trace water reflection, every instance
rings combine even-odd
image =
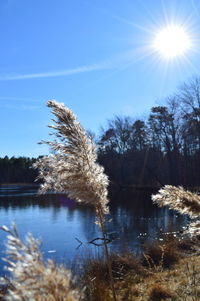
[[[9,225],[15,220],[22,238],[30,230],[35,237],[41,237],[43,241],[42,249],[44,256],[52,258],[59,262],[70,261],[81,254],[85,253],[87,248],[93,251],[99,251],[99,248],[87,243],[96,237],[101,236],[98,226],[95,223],[95,213],[93,209],[88,207],[78,205],[63,194],[36,195],[37,187],[18,187],[14,186],[0,188],[0,225]],[[109,245],[112,250],[120,251],[126,248],[139,252],[140,248],[140,244],[150,240],[158,239],[160,232],[175,231],[180,231],[187,222],[187,218],[176,214],[176,213],[167,209],[160,209],[152,205],[149,192],[144,192],[141,194],[128,192],[110,196],[112,200],[110,208],[110,215],[106,219],[113,219],[106,224],[106,230],[112,241]],[[4,249],[4,245],[6,234],[0,231],[1,258]],[[4,262],[0,261],[0,274],[3,273],[2,267]],[[76,238],[84,243],[77,249],[79,244]]]

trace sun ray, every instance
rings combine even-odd
[[[167,12],[166,5],[165,7],[165,2],[162,0],[161,3],[164,17],[166,25],[167,24],[169,24],[170,20],[169,21],[169,16]]]
[[[159,21],[158,21],[156,17],[155,19],[155,15],[153,15],[150,9],[148,9],[147,5],[142,1],[144,0],[141,0],[140,3],[141,4],[143,8],[146,12],[148,15],[148,19],[149,19],[151,24],[153,24],[153,26],[157,28],[159,25]]]
[[[185,54],[184,59],[187,64],[188,65],[189,65],[191,69],[192,69],[194,73],[198,74],[199,73],[199,69],[195,66],[189,58],[188,58]]]

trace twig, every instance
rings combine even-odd
[[[88,242],[89,243],[93,244],[97,246],[101,246],[104,245],[104,242],[105,240],[107,244],[111,242],[112,240],[107,238],[103,239],[105,238],[96,237],[98,238],[95,238]],[[102,240],[103,242],[103,243],[95,243],[97,242],[94,242],[98,240]]]

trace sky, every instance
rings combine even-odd
[[[0,157],[9,156],[26,156],[35,157],[49,153],[46,146],[37,144],[40,140],[48,140],[49,129],[46,125],[51,124],[52,115],[46,105],[47,100],[54,99],[65,104],[77,115],[80,122],[86,129],[98,134],[101,126],[106,126],[107,120],[119,116],[130,116],[134,118],[142,118],[148,114],[152,106],[163,104],[166,97],[176,92],[181,83],[186,82],[193,76],[199,76],[200,64],[200,0],[86,0],[0,0],[0,142]],[[152,47],[156,34],[171,23],[185,28],[191,42],[191,46],[184,55],[169,60],[163,57]]]

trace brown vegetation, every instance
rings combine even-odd
[[[187,239],[179,241],[176,239],[165,241],[161,244],[151,245],[145,246],[144,255],[138,259],[133,254],[129,253],[121,255],[117,254],[111,254],[112,269],[114,277],[118,300],[121,301],[147,301],[162,300],[197,301],[200,297],[200,256],[196,255],[199,247],[198,245],[194,246],[194,240]],[[112,301],[106,264],[102,257],[94,258],[90,256],[85,263],[83,276],[81,282],[85,289],[85,301]]]
[[[200,296],[200,256],[194,256],[181,259],[180,261],[169,269],[156,270],[147,268],[145,275],[138,274],[134,271],[131,270],[120,279],[115,279],[115,285],[117,292],[118,300],[123,301],[133,301],[160,300],[195,301],[199,300]],[[97,268],[97,263],[95,263],[96,270],[93,270],[89,276],[87,270],[87,277],[84,283],[86,288],[84,301],[108,301],[112,300],[111,293],[108,281],[103,277],[105,271]]]
[[[140,258],[129,252],[122,254],[111,253],[110,259],[118,301],[154,301],[158,300],[197,301],[200,297],[200,265],[199,244],[199,240],[182,240],[179,242],[176,238],[158,244],[145,246],[144,251]],[[1,291],[1,300],[21,300],[25,301],[32,300],[73,301],[77,300],[90,301],[112,301],[113,299],[108,269],[104,256],[93,257],[90,255],[86,258],[82,268],[82,275],[74,283],[72,275],[65,267],[56,265],[50,261],[45,262],[43,259],[39,249],[39,242],[32,237],[28,236],[26,243],[22,243],[14,229],[10,231],[6,226],[2,229],[10,234],[7,247],[8,261],[12,277],[8,283],[8,288]]]
[[[157,243],[153,244],[146,244],[144,247],[144,253],[143,264],[152,268],[168,268],[175,264],[179,262],[179,261],[182,256],[183,255],[179,252],[177,243],[173,241],[171,241],[161,244]]]
[[[176,296],[170,289],[163,286],[159,284],[156,284],[152,286],[148,294],[149,294],[149,296],[148,300],[151,301],[159,301],[163,300],[171,298],[169,299],[173,300],[176,299]]]

